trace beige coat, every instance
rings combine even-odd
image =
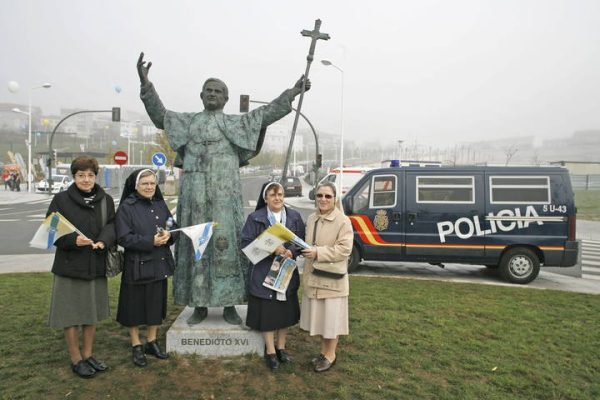
[[[347,261],[352,251],[353,239],[353,232],[350,220],[339,209],[335,208],[332,212],[324,216],[320,215],[318,211],[310,215],[306,224],[306,242],[311,245],[315,244],[317,249],[317,263],[326,262]],[[341,297],[349,296],[349,280],[347,275],[340,279],[331,279],[312,274],[313,268],[313,261],[307,259],[304,267],[303,278],[303,291],[309,298],[318,299]],[[317,223],[316,239],[313,244],[314,227]]]

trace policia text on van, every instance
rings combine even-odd
[[[490,268],[499,268],[504,279],[516,283],[528,283],[537,277],[541,265],[566,267],[575,265],[579,249],[575,236],[576,212],[570,180],[566,169],[558,167],[402,167],[370,170],[343,198],[344,210],[353,223],[355,241],[349,269],[356,269],[360,260],[407,261],[437,263],[448,262],[485,265]]]

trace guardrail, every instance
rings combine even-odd
[[[600,190],[600,175],[570,175],[572,185],[573,189],[594,190]]]

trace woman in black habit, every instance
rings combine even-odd
[[[122,277],[119,298],[117,321],[128,328],[132,346],[132,360],[135,365],[142,367],[148,363],[144,354],[150,354],[161,360],[169,357],[160,346],[157,337],[158,329],[166,316],[167,304],[167,280],[174,272],[174,260],[170,248],[178,233],[171,234],[168,230],[174,225],[172,216],[162,196],[155,173],[150,168],[135,171],[127,178],[116,217],[116,227],[117,241],[125,250],[125,265]],[[146,343],[142,344],[139,334],[139,325],[147,325]]]

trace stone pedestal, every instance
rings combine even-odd
[[[204,356],[232,356],[253,353],[262,355],[264,350],[264,342],[260,333],[251,330],[243,324],[239,325],[233,325],[226,322],[222,316],[223,308],[208,308],[208,317],[200,323],[193,325],[187,325],[187,319],[192,315],[194,308],[186,307],[166,333],[166,352],[174,352],[182,354],[196,354]],[[239,305],[235,307],[243,322],[246,318],[247,305]]]

